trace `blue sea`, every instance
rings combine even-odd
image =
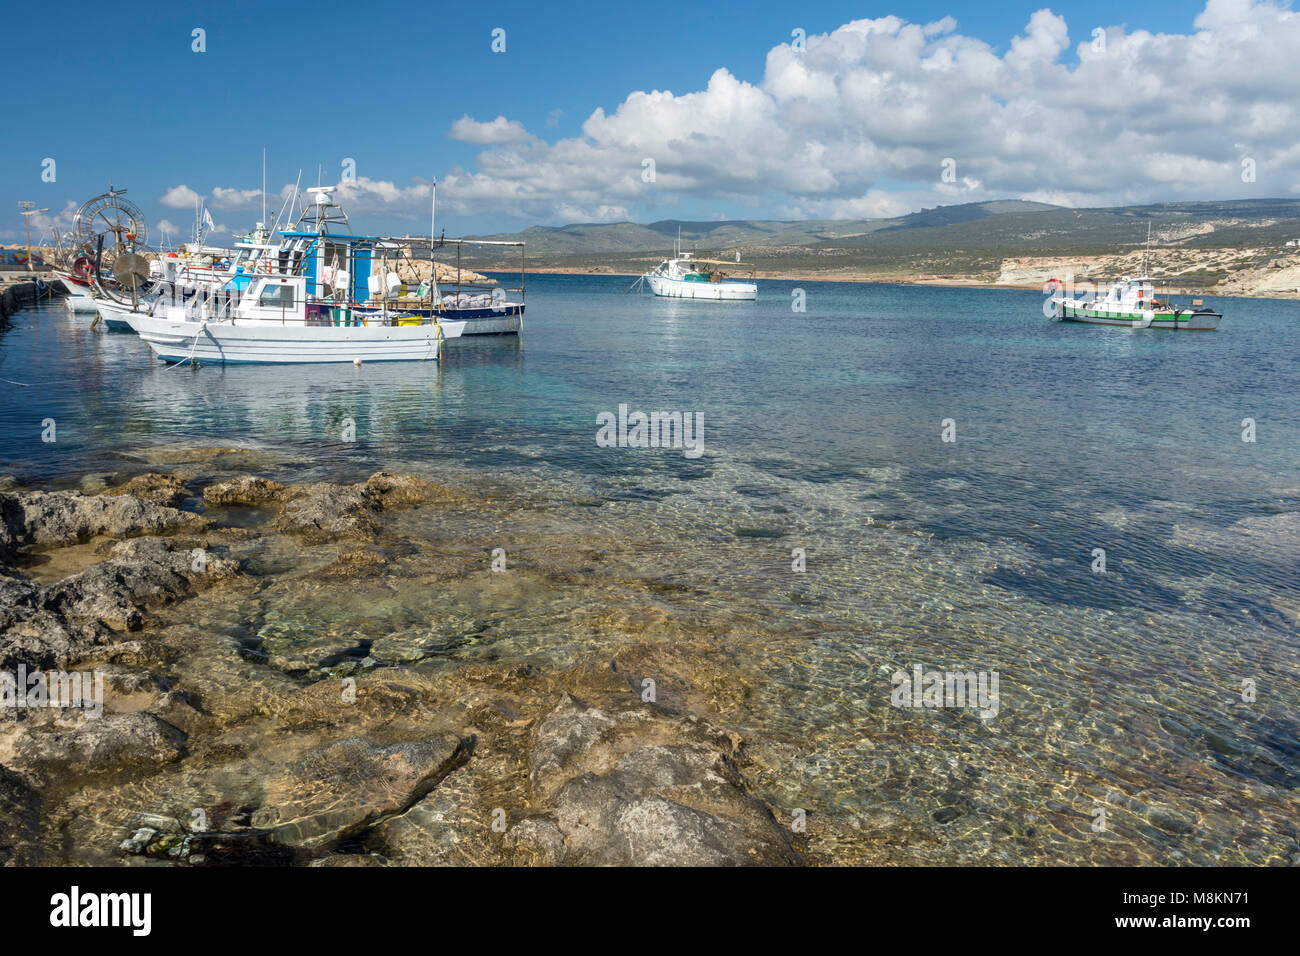
[[[59,308],[19,314],[0,342],[0,473],[19,485],[84,486],[88,475],[125,477],[170,449],[232,446],[277,454],[279,480],[357,479],[381,468],[446,476],[531,508],[504,530],[514,551],[596,549],[607,563],[548,600],[580,607],[653,593],[638,628],[670,641],[678,628],[715,635],[743,692],[713,694],[713,718],[745,736],[755,787],[775,806],[814,809],[826,818],[825,859],[849,862],[1253,864],[1299,862],[1300,680],[1300,301],[1208,298],[1225,317],[1216,333],[1162,332],[1052,323],[1035,291],[762,280],[758,303],[684,302],[626,293],[630,277],[531,275],[522,337],[449,342],[441,362],[353,366],[168,368],[132,335],[106,334]],[[557,610],[521,602],[496,608],[497,655],[563,666],[581,658],[582,641]],[[966,708],[896,707],[892,691],[912,668],[999,675],[997,715],[986,719]],[[704,451],[598,445],[598,417],[620,410],[694,414]]]

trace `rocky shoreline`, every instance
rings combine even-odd
[[[292,595],[310,585],[342,593],[364,581],[380,594],[407,586],[448,587],[464,570],[407,583],[395,569],[404,553],[441,546],[406,536],[394,523],[409,511],[459,507],[463,493],[418,476],[377,472],[362,482],[282,484],[263,475],[177,468],[140,474],[102,489],[46,491],[9,487],[0,498],[0,672],[95,672],[103,677],[102,715],[70,708],[0,708],[0,862],[11,866],[74,863],[173,865],[348,865],[511,864],[784,865],[804,863],[808,851],[787,814],[757,798],[746,779],[746,742],[678,694],[646,689],[688,669],[700,681],[724,679],[688,648],[633,640],[552,669],[494,658],[452,662],[445,654],[459,624],[417,627],[348,645],[344,636],[277,644],[266,627],[246,635],[249,608],[270,593]],[[220,631],[203,623],[213,606],[230,620]],[[327,629],[320,616],[305,631]]]

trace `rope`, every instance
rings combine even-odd
[[[441,356],[443,335],[440,324],[435,314],[431,317],[437,333],[436,346],[437,346],[439,363],[441,365]],[[431,342],[430,348],[426,351],[426,355],[420,361],[428,361],[429,354],[433,351],[434,346]]]
[[[199,338],[206,330],[206,321],[201,321],[199,330],[195,334],[190,351],[186,358],[172,366],[168,367],[164,372],[181,366],[187,363],[193,364],[194,354]]]

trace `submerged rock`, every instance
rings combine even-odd
[[[39,829],[41,798],[29,778],[0,764],[0,866],[31,865],[36,862],[35,840]]]
[[[24,768],[42,773],[71,770],[77,772],[104,770],[126,766],[163,764],[177,760],[184,754],[186,737],[182,731],[152,714],[133,713],[129,714],[108,714],[98,717],[83,717],[78,725],[69,729],[31,729],[20,738],[15,747],[17,761]]]
[[[379,574],[390,566],[389,556],[381,549],[373,547],[359,546],[346,549],[341,552],[337,560],[321,570],[320,574],[337,577],[361,577]]]
[[[734,744],[712,735],[691,718],[664,716],[645,706],[609,714],[568,695],[537,728],[529,778],[538,802],[550,808],[546,820],[532,819],[526,830],[515,831],[508,843],[520,862],[538,861],[585,865],[791,865],[801,861],[767,805],[748,793],[730,752]]]
[[[312,750],[265,779],[265,800],[251,817],[252,829],[263,832],[274,843],[297,846],[328,846],[347,838],[358,838],[368,828],[415,805],[429,793],[446,774],[466,760],[473,743],[449,734],[381,748],[365,738],[353,737]]]

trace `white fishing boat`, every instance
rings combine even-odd
[[[1059,280],[1050,280],[1048,287],[1056,292],[1051,299],[1054,314],[1063,321],[1126,327],[1177,330],[1216,330],[1223,314],[1203,306],[1202,300],[1192,299],[1187,306],[1177,306],[1167,294],[1163,299],[1158,296],[1152,278],[1143,276],[1124,279],[1111,285],[1104,295],[1082,296],[1068,294]]]
[[[122,322],[138,334],[159,359],[172,362],[301,364],[437,360],[442,342],[463,335],[467,322],[411,319],[377,321],[358,316],[353,306],[322,302],[306,294],[306,276],[256,276],[244,292],[215,295],[200,293],[177,305],[158,300],[141,309],[115,303],[104,303],[100,309],[106,321]]]
[[[199,258],[173,256],[151,263],[131,251],[114,258],[115,292],[101,286],[100,314],[108,328],[126,327],[136,332],[159,358],[169,361],[236,363],[286,363],[435,360],[443,343],[463,336],[517,334],[523,326],[523,243],[420,237],[391,238],[352,235],[345,213],[329,198],[333,187],[312,187],[314,198],[294,229],[282,231],[274,243],[263,227],[238,242],[232,255],[215,259],[202,249]],[[490,280],[468,282],[459,267],[462,245],[482,244],[518,246],[521,257],[520,288],[507,291]],[[456,285],[438,288],[433,250],[454,244],[457,252]],[[420,282],[413,253],[416,248],[429,251],[429,278]],[[397,270],[408,271],[409,287]],[[513,302],[507,293],[520,293]]]
[[[73,312],[81,312],[92,313],[99,310],[93,295],[93,288],[91,282],[72,273],[55,270],[55,275],[68,294],[64,302]]]
[[[157,357],[165,361],[231,364],[262,364],[359,363],[385,361],[437,361],[442,343],[464,330],[431,322],[418,326],[378,326],[322,327],[299,323],[229,322],[190,321],[150,317],[136,313],[128,316],[129,325],[148,345]]]
[[[640,277],[633,287],[644,282],[656,296],[691,299],[755,301],[757,297],[757,286],[753,279],[753,268],[746,263],[697,258],[693,253],[680,251],[680,236],[672,258],[666,259],[653,270]],[[748,269],[748,276],[744,281],[733,278],[734,273]]]
[[[1185,306],[1174,304],[1171,294],[1158,295],[1149,268],[1152,229],[1149,221],[1142,275],[1123,279],[1112,284],[1104,294],[1097,292],[1090,295],[1073,294],[1060,280],[1053,278],[1046,285],[1045,292],[1051,293],[1052,317],[1064,321],[1144,329],[1149,328],[1175,330],[1216,330],[1223,314],[1205,307],[1201,299],[1193,299]]]

